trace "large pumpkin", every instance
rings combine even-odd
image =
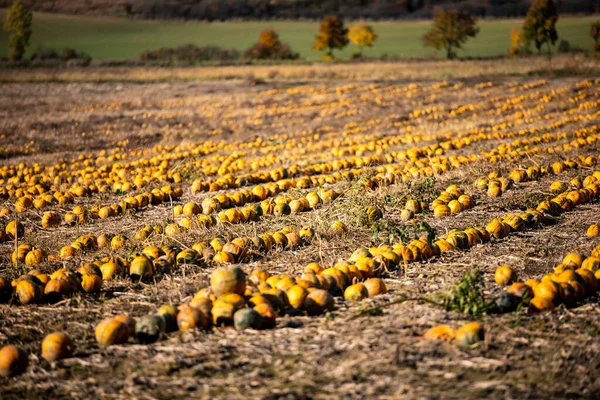
[[[216,269],[211,275],[211,288],[216,297],[219,297],[224,294],[229,293],[235,293],[240,295],[244,295],[246,287],[246,276],[244,272],[240,267],[234,266],[230,267],[221,267]]]

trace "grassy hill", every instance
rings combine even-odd
[[[119,59],[136,58],[143,50],[189,43],[201,45],[213,45],[244,50],[257,40],[259,33],[266,28],[274,28],[286,42],[305,59],[316,60],[321,56],[312,50],[313,39],[318,29],[318,22],[267,21],[257,22],[215,22],[133,21],[121,19],[71,16],[55,14],[34,13],[33,35],[29,53],[39,46],[59,49],[70,47],[90,54],[93,58],[106,59]],[[435,56],[435,50],[422,48],[421,37],[430,25],[430,21],[393,21],[372,23],[379,36],[374,48],[366,50],[366,54],[372,56],[383,55],[409,57]],[[481,31],[477,38],[471,40],[459,54],[463,56],[481,57],[507,54],[509,46],[509,33],[512,27],[521,27],[522,20],[511,19],[507,20],[480,20]],[[559,36],[575,46],[588,49],[592,42],[588,35],[590,23],[599,17],[562,17],[558,24]],[[7,33],[0,31],[0,57],[7,57]],[[337,55],[346,58],[355,50],[352,45]],[[0,10],[0,18],[4,19],[5,10]]]

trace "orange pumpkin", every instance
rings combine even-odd
[[[109,346],[115,344],[122,344],[127,342],[129,338],[129,330],[127,325],[123,322],[114,318],[106,318],[97,325],[95,329],[95,337],[100,346]]]
[[[23,350],[13,345],[5,345],[0,351],[0,375],[7,377],[17,376],[25,372],[28,366],[28,356]]]
[[[45,337],[42,343],[42,357],[51,362],[57,361],[61,359],[68,358],[72,356],[75,350],[75,346],[71,340],[66,334],[59,332],[49,334]]]

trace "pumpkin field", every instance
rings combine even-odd
[[[361,78],[329,79],[320,75],[283,79],[277,76],[173,81],[51,81],[1,83],[0,105],[0,398],[138,399],[230,398],[600,398],[600,227],[600,80],[597,74],[480,74],[444,79],[370,78],[362,65],[344,65],[348,71],[361,69]]]

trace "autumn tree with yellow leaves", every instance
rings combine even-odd
[[[360,22],[351,27],[348,32],[348,37],[351,42],[360,48],[356,56],[361,57],[364,47],[372,47],[378,36],[370,25]]]
[[[313,46],[313,50],[318,51],[322,51],[327,50],[327,57],[332,58],[334,49],[343,49],[348,43],[348,30],[345,26],[341,18],[334,16],[329,16],[322,19],[319,32],[315,37],[315,42]]]

